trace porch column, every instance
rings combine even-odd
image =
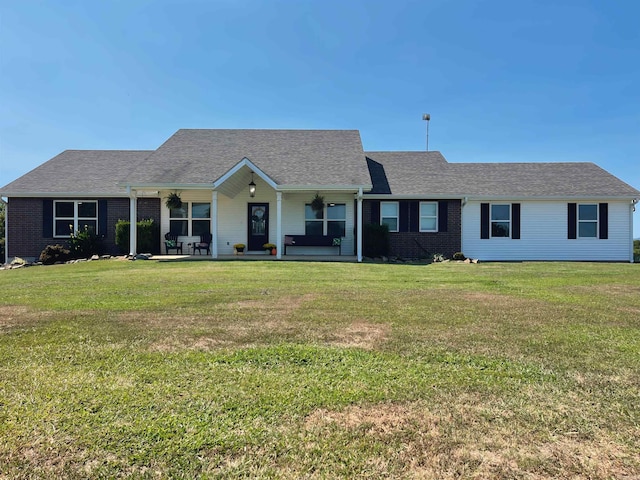
[[[276,197],[277,201],[276,206],[276,213],[277,217],[276,222],[276,258],[281,260],[282,254],[282,191],[276,191]]]
[[[4,253],[4,258],[3,263],[8,264],[9,262],[9,255],[8,251],[9,247],[9,214],[8,210],[9,208],[8,201],[4,201],[0,196],[0,202],[4,204],[5,214],[4,236],[5,240]]]
[[[137,200],[135,191],[130,191],[130,251],[130,255],[135,256],[137,253]]]
[[[362,250],[363,244],[363,192],[362,188],[359,188],[357,196],[357,261],[362,262],[363,258],[363,254]]]
[[[218,217],[217,213],[218,207],[218,193],[215,189],[212,193],[211,214],[211,224],[210,226],[212,235],[211,248],[211,257],[214,259],[218,258],[218,242],[217,233]]]

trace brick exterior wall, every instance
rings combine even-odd
[[[409,259],[422,258],[438,253],[444,254],[447,258],[451,258],[454,253],[461,251],[461,200],[448,200],[448,225],[447,232],[428,233],[414,232],[390,232],[390,255]],[[372,201],[365,200],[363,204],[363,213],[364,223],[372,223]],[[419,201],[434,201],[430,199],[420,199]]]
[[[8,237],[7,241],[9,262],[13,257],[37,260],[43,249],[48,245],[62,244],[67,247],[67,239],[43,236],[43,198],[22,198],[14,197],[9,199],[7,209]],[[119,250],[115,243],[115,226],[118,220],[129,220],[129,198],[107,198],[107,227],[105,232],[101,232],[104,237],[105,253],[114,255],[119,254]],[[153,218],[156,222],[160,222],[161,203],[159,198],[143,198],[138,200],[138,220]],[[156,251],[151,253],[160,253],[160,238],[158,238]],[[0,259],[0,263],[5,260]]]
[[[161,209],[161,198],[139,198],[137,201],[137,221],[149,219],[152,219],[156,222],[160,223]]]
[[[37,259],[46,245],[60,243],[59,239],[47,238],[43,238],[43,206],[42,199],[32,198],[9,198],[8,201],[6,215],[8,231],[7,232],[7,250],[9,262],[14,257],[18,257],[30,259]]]

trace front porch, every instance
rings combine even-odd
[[[162,199],[159,218],[161,252],[170,257],[164,237],[170,231],[172,244],[179,243],[182,247],[180,258],[189,257],[193,252],[191,245],[203,242],[200,236],[211,235],[208,251],[211,259],[234,259],[235,244],[245,244],[245,256],[265,259],[263,245],[268,244],[276,245],[276,259],[290,260],[298,257],[304,261],[331,261],[337,257],[337,244],[342,252],[350,252],[358,261],[362,261],[362,187],[349,185],[345,186],[280,186],[246,158],[205,189],[202,185],[155,185],[131,190],[130,218],[138,218],[137,205],[138,198],[151,196]],[[310,243],[299,241],[299,245],[288,244],[285,255],[285,243],[293,236],[328,238],[335,243],[320,242]],[[175,208],[167,204],[165,200],[179,191],[180,207]],[[136,240],[133,235],[130,239],[130,253],[136,253]],[[321,207],[311,208],[311,202],[320,197]],[[351,261],[348,255],[344,261]]]

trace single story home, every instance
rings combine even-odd
[[[203,235],[212,235],[207,253],[213,258],[234,254],[234,243],[246,244],[247,254],[264,252],[264,243],[275,244],[277,255],[332,254],[350,255],[362,262],[367,224],[387,224],[390,234],[390,255],[414,259],[440,253],[450,258],[456,252],[487,261],[550,260],[601,261],[633,261],[632,216],[640,192],[592,163],[450,163],[438,152],[365,152],[358,130],[266,130],[180,129],[156,150],[138,151],[67,150],[0,189],[0,197],[6,204],[6,261],[14,257],[37,258],[46,245],[62,243],[85,225],[100,235],[108,252],[117,253],[115,225],[118,220],[152,219],[160,225],[155,253],[165,253],[165,235],[171,233],[185,246],[198,243]],[[169,208],[165,199],[174,192],[182,200],[181,208]],[[132,234],[128,253],[137,253],[137,238]]]

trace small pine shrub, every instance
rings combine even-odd
[[[39,262],[45,265],[50,265],[54,264],[58,262],[65,262],[71,258],[70,251],[63,246],[58,244],[54,245],[50,245],[46,246],[39,256]]]
[[[466,259],[465,255],[461,252],[457,252],[453,254],[453,260],[464,260]]]

